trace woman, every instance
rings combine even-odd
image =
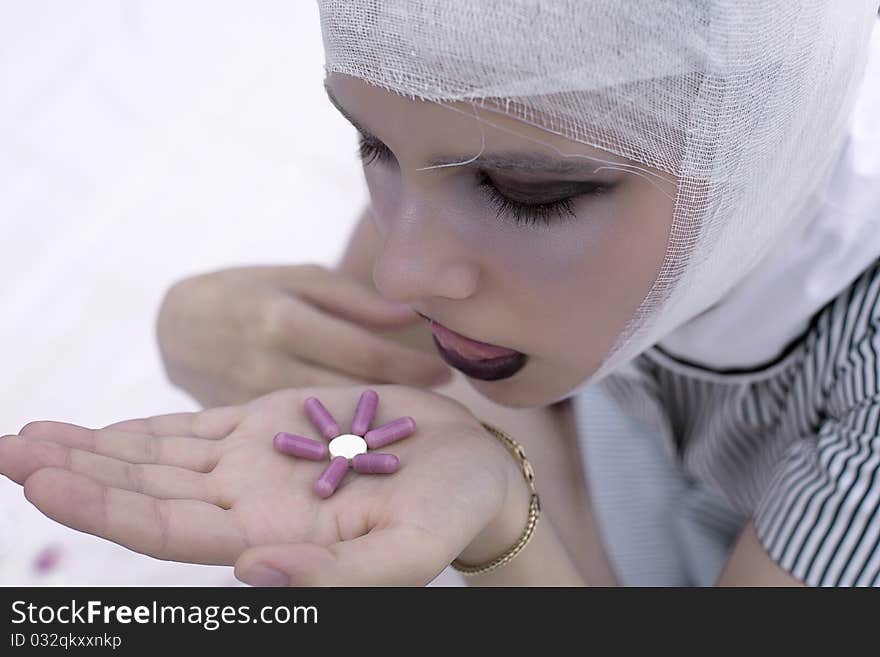
[[[609,2],[445,4],[442,17],[426,2],[320,2],[330,98],[358,129],[371,201],[339,270],[255,268],[220,272],[176,286],[160,316],[159,335],[171,377],[213,410],[119,423],[98,431],[56,423],[34,423],[0,442],[4,473],[25,485],[28,497],[52,518],[162,558],[232,564],[248,583],[425,583],[457,556],[459,566],[487,563],[516,543],[533,512],[517,463],[479,427],[485,408],[527,448],[543,498],[555,486],[528,547],[474,583],[533,584],[610,583],[614,576],[573,462],[572,401],[583,400],[586,423],[595,423],[602,408],[632,424],[586,428],[587,455],[644,434],[646,450],[663,445],[688,475],[722,497],[725,521],[743,523],[718,582],[728,584],[872,584],[880,575],[877,464],[877,341],[880,234],[866,210],[879,192],[849,168],[848,116],[856,100],[877,2],[858,1],[844,11],[828,0],[718,2],[653,4],[650,13]],[[353,479],[329,501],[308,497],[314,469],[275,454],[264,438],[278,431],[309,432],[298,406],[313,393],[342,414],[373,381],[408,385],[378,385],[384,417],[415,416],[422,434],[399,445],[402,470],[386,480]],[[374,334],[406,324],[414,312],[428,322],[438,354],[469,380],[460,402],[408,386],[433,383],[437,363]],[[217,315],[236,289],[242,300],[230,316]],[[608,506],[592,481],[596,511]],[[840,247],[829,251],[826,235],[838,235]]]

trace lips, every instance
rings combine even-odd
[[[512,355],[519,352],[515,350],[498,346],[468,338],[438,323],[431,321],[430,328],[436,339],[447,349],[452,350],[468,360],[483,360]]]
[[[446,363],[470,377],[483,380],[497,380],[510,377],[524,367],[528,359],[527,355],[519,351],[471,339],[448,328],[419,313],[423,317],[428,320],[438,352]]]

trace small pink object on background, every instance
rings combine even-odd
[[[43,574],[48,572],[56,568],[60,561],[62,552],[60,547],[54,544],[50,544],[42,549],[35,557],[33,563],[33,567],[36,572]]]
[[[412,417],[405,416],[371,430],[370,425],[374,419],[378,404],[378,395],[374,390],[368,389],[362,393],[355,411],[351,426],[351,433],[342,433],[339,425],[317,397],[309,397],[304,402],[304,410],[312,423],[329,444],[295,434],[280,432],[275,435],[273,442],[275,449],[281,452],[310,460],[325,460],[329,454],[331,460],[315,483],[314,490],[322,499],[331,496],[339,486],[350,466],[360,474],[391,474],[399,469],[399,460],[396,455],[376,452],[367,453],[367,449],[376,449],[407,437],[415,431],[417,425]]]

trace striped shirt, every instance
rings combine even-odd
[[[638,379],[613,374],[596,384],[628,414],[655,429],[672,461],[692,478],[718,494],[733,516],[753,517],[758,538],[772,559],[783,569],[809,586],[880,586],[880,361],[880,259],[812,317],[808,329],[771,362],[757,368],[720,371],[683,361],[655,345],[633,361]]]

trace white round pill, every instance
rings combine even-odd
[[[353,434],[342,434],[331,440],[329,444],[330,459],[340,456],[342,456],[350,460],[359,454],[363,454],[367,452],[367,445],[364,439],[360,436]]]

